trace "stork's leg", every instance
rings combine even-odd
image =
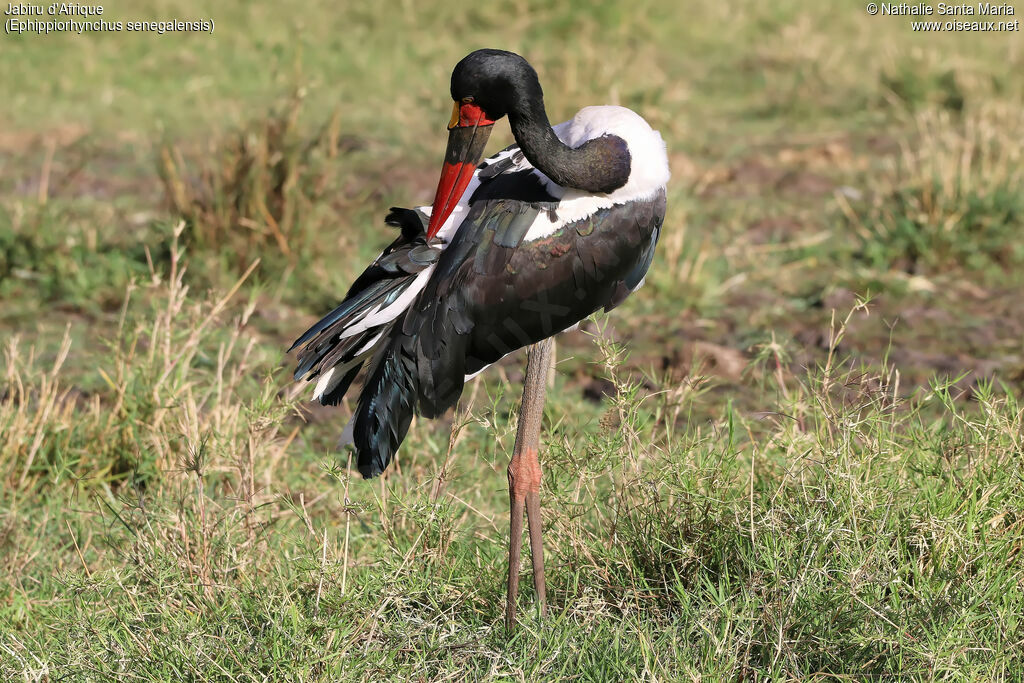
[[[539,499],[541,471],[538,455],[539,442],[548,375],[553,353],[553,340],[549,338],[528,349],[528,359],[515,446],[508,469],[510,500],[510,530],[508,592],[506,616],[506,625],[509,629],[515,624],[516,602],[518,589],[524,506],[528,517],[534,584],[542,615],[546,615],[544,571],[543,567],[542,528]]]

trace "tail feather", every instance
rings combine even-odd
[[[400,228],[401,233],[353,283],[343,301],[296,340],[289,351],[298,349],[295,380],[316,381],[313,399],[324,405],[338,405],[361,371],[367,366],[355,414],[342,436],[342,443],[352,442],[357,447],[359,471],[367,478],[381,474],[388,465],[408,431],[416,407],[419,385],[414,349],[415,334],[403,334],[406,315],[428,281],[441,255],[440,242],[426,240],[427,214],[421,211],[393,207],[385,220],[388,225]]]
[[[359,360],[351,364],[351,367],[333,368],[333,372],[340,374],[338,378],[330,383],[320,394],[319,399],[322,405],[329,406],[334,406],[340,404],[342,399],[363,366],[363,361]]]
[[[418,390],[415,354],[410,347],[411,340],[398,332],[393,339],[383,347],[375,360],[361,392],[354,420],[353,439],[356,448],[358,469],[364,478],[371,478],[379,475],[386,469],[407,433],[414,413]]]

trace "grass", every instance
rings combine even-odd
[[[0,104],[7,127],[0,138],[0,678],[15,680],[329,680],[394,679],[767,680],[821,678],[1016,680],[1024,676],[1023,461],[1024,432],[1020,226],[1021,53],[1015,35],[913,34],[902,19],[791,1],[723,8],[718,4],[420,6],[311,5],[302,11],[233,2],[218,7],[213,36],[5,37],[0,75],[16,95]],[[389,238],[382,209],[431,199],[442,147],[448,70],[468,50],[486,45],[519,50],[538,67],[555,121],[588,103],[619,102],[641,111],[668,140],[673,171],[664,235],[647,286],[620,308],[559,339],[557,373],[545,413],[543,507],[551,615],[538,620],[524,587],[522,628],[509,636],[502,627],[507,518],[504,470],[513,444],[522,356],[510,358],[469,388],[455,415],[415,424],[388,478],[368,483],[348,475],[349,454],[333,448],[351,406],[319,410],[289,378],[287,344],[334,301]],[[120,19],[200,16],[211,11],[186,1],[138,5]]]

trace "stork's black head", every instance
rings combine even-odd
[[[528,103],[542,101],[542,91],[536,72],[524,58],[515,53],[494,49],[482,49],[471,53],[461,60],[453,70],[451,82],[451,94],[454,101],[461,104],[473,103],[480,107],[489,120],[497,120],[506,115],[524,111]]]
[[[461,60],[452,72],[451,93],[454,100],[452,117],[448,125],[449,139],[444,165],[433,204],[427,232],[428,239],[433,238],[453,211],[470,183],[476,166],[482,157],[485,144],[495,121],[509,114],[523,116],[538,108],[543,116],[542,92],[535,71],[522,57],[510,52],[491,49],[476,50]]]
[[[508,115],[514,121],[545,120],[542,91],[535,71],[521,56],[510,52],[492,49],[482,49],[469,54],[458,63],[453,71],[451,83],[451,94],[454,100],[452,117],[448,125],[449,139],[444,165],[433,204],[427,231],[428,240],[433,238],[454,210],[469,185],[476,167],[482,157],[485,144],[496,120]]]

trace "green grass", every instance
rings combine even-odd
[[[0,77],[13,95],[0,103],[0,379],[0,678],[15,680],[344,680],[383,679],[770,680],[792,679],[1017,680],[1024,677],[1024,520],[1024,384],[1021,219],[1022,54],[1015,34],[913,34],[905,20],[812,3],[567,4],[310,6],[228,3],[212,9],[182,0],[105,9],[115,20],[214,17],[214,35],[3,37]],[[543,503],[550,615],[537,619],[525,574],[519,631],[503,630],[507,519],[506,477],[524,358],[512,357],[470,387],[454,416],[416,422],[390,474],[379,482],[348,478],[348,454],[333,447],[351,408],[313,409],[306,387],[290,385],[286,345],[342,295],[356,273],[391,237],[381,220],[387,206],[429,202],[443,150],[449,68],[467,51],[485,45],[518,50],[540,71],[553,121],[587,104],[616,101],[641,111],[667,138],[673,172],[665,231],[647,285],[622,307],[559,339],[556,379],[545,411]]]

